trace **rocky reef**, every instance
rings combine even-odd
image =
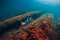
[[[29,12],[18,16],[16,16],[7,20],[4,20],[4,21],[0,23],[0,33],[1,37],[0,35],[0,40],[60,40],[60,29],[58,30],[57,30],[59,25],[60,28],[60,23],[56,22],[56,24],[54,20],[54,15],[50,14],[47,14],[41,15],[41,12],[35,12],[37,11],[33,12]],[[56,30],[56,28],[57,28],[57,29]],[[9,30],[9,31],[8,32],[8,30]]]

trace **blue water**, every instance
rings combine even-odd
[[[1,7],[0,16],[0,20],[2,20],[8,17],[9,17],[20,14],[24,12],[33,11],[41,11],[45,13],[51,13],[55,15],[56,17],[60,17],[60,4],[55,6],[49,5],[42,3],[37,2],[34,0],[1,0]]]

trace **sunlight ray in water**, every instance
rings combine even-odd
[[[60,4],[60,0],[36,0],[36,1],[41,3],[53,5],[57,5]]]

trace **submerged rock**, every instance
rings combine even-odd
[[[54,25],[53,25],[54,23],[53,23],[54,22],[54,16],[50,14],[44,14],[44,15],[40,16],[32,21],[29,22],[27,25],[22,25],[20,24],[20,27],[14,30],[11,30],[3,35],[1,36],[1,38],[0,38],[1,40],[59,40],[60,38],[59,38],[60,36],[59,36],[60,34],[58,34],[59,31],[57,31],[54,29],[54,27],[53,27]],[[33,14],[33,12],[30,13]],[[13,21],[14,23],[13,24],[16,23]],[[8,27],[11,27],[11,26],[8,26]],[[37,11],[36,13],[38,13]],[[38,15],[36,14],[37,15],[36,18]],[[21,23],[21,21],[19,21]],[[25,16],[28,17],[28,16]],[[16,21],[17,19],[16,20],[14,19]],[[54,24],[57,25],[57,24]],[[3,27],[3,26],[0,26]],[[11,25],[13,25],[11,24]],[[24,15],[24,14],[23,14]],[[3,22],[4,23],[4,22]],[[10,23],[10,22],[9,22]],[[60,26],[60,25],[59,25]],[[12,26],[13,27],[13,26]],[[15,26],[14,27],[15,27]],[[17,26],[16,27],[17,27]]]

